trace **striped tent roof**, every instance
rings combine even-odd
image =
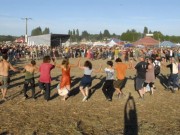
[[[163,47],[172,47],[177,46],[175,44],[169,41],[165,41],[161,42],[160,46]]]
[[[153,46],[159,44],[159,41],[152,38],[153,37],[149,37],[145,36],[147,37],[142,38],[132,44],[136,45],[140,45],[149,46]]]

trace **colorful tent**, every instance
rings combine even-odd
[[[159,43],[159,41],[152,38],[153,37],[149,37],[145,36],[147,37],[142,38],[132,44],[137,45],[143,45],[147,47],[148,46],[152,46],[160,44]]]
[[[25,42],[25,38],[23,37],[19,37],[21,38],[18,38],[14,41],[17,43],[24,43]]]
[[[163,41],[160,45],[160,47],[174,47],[177,46],[173,43],[169,41]]]
[[[106,46],[106,43],[102,42],[98,41],[100,42],[95,42],[94,41],[93,46]]]
[[[107,42],[107,45],[110,46],[119,45],[123,45],[124,43],[124,42],[118,39],[114,38],[113,38]]]
[[[135,45],[131,44],[125,44],[124,47],[133,47]]]

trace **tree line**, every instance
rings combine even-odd
[[[160,41],[160,42],[165,41],[170,41],[176,43],[180,43],[180,36],[172,36],[164,35],[159,31],[155,31],[153,32],[146,27],[145,26],[143,32],[138,32],[134,29],[129,30],[129,29],[125,32],[124,32],[120,35],[116,35],[115,33],[111,34],[110,33],[108,30],[104,30],[103,34],[100,30],[100,33],[98,34],[91,34],[86,31],[82,31],[82,33],[80,34],[78,29],[69,30],[68,33],[70,36],[71,43],[72,42],[79,42],[83,40],[95,42],[93,41],[106,41],[111,38],[115,38],[119,39],[123,41],[134,42],[146,36],[146,34],[153,34],[153,38]]]
[[[39,35],[48,34],[50,33],[50,30],[47,26],[43,31],[42,28],[40,26],[36,28],[31,31],[31,36],[35,36]]]
[[[147,34],[153,34],[153,38],[160,41],[160,42],[165,41],[170,41],[176,43],[180,43],[180,36],[174,36],[164,35],[159,31],[152,31],[147,29],[149,28],[145,27],[144,28],[143,32],[138,32],[134,29],[129,30],[129,29],[125,32],[124,32],[120,35],[118,35],[114,33],[112,35],[106,28],[102,33],[100,30],[99,34],[91,34],[87,31],[85,30],[80,33],[78,29],[69,30],[68,33],[70,36],[70,41],[72,42],[89,41],[95,42],[96,41],[106,41],[111,38],[115,38],[119,39],[123,41],[134,42],[142,38]],[[31,36],[35,36],[45,34],[49,34],[50,32],[50,30],[47,26],[44,30],[39,26],[40,27],[34,28],[31,32]],[[0,42],[5,41],[14,41],[17,37],[9,35],[7,36],[4,35],[0,35]]]

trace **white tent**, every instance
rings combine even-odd
[[[119,45],[115,42],[113,41],[115,40],[112,40],[108,43],[106,44],[111,47],[115,45]]]
[[[180,43],[177,43],[176,46],[180,46]]]
[[[95,42],[94,41],[93,46],[106,46],[106,43],[102,42]]]

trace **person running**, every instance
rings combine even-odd
[[[91,76],[92,72],[100,72],[101,68],[101,64],[99,70],[92,69],[92,64],[91,62],[87,60],[87,61],[84,62],[84,66],[81,66],[80,62],[79,64],[79,68],[83,70],[84,70],[84,75],[81,80],[80,84],[80,88],[79,86],[81,92],[83,95],[83,100],[82,100],[83,102],[88,100],[89,94],[89,87],[90,87],[92,83],[92,79]]]
[[[0,83],[1,83],[0,87],[2,94],[2,98],[5,102],[6,100],[6,94],[9,84],[9,77],[10,79],[9,75],[9,71],[10,69],[14,71],[14,72],[19,71],[11,65],[7,60],[8,59],[8,55],[7,54],[3,54],[2,56],[2,60],[0,62]]]
[[[114,68],[117,74],[116,78],[117,78],[114,82],[114,87],[117,92],[118,98],[120,98],[123,94],[121,90],[121,86],[122,87],[125,80],[126,71],[128,68],[128,66],[126,64],[122,63],[122,62],[121,58],[118,58],[115,60],[116,64]]]
[[[21,72],[25,72],[25,76],[24,89],[24,99],[27,99],[28,97],[27,92],[29,83],[31,85],[32,93],[32,98],[35,99],[35,84],[34,75],[35,71],[38,71],[38,67],[36,65],[36,61],[34,60],[32,60],[31,63],[24,66],[24,70]]]
[[[106,80],[104,84],[103,85],[102,90],[105,96],[108,101],[112,101],[113,86],[114,76],[113,62],[111,61],[107,61],[107,66],[109,66],[104,69],[104,70],[106,74]]]
[[[71,80],[70,75],[70,71],[71,67],[78,67],[80,59],[78,60],[77,65],[73,65],[71,64],[70,66],[69,61],[69,59],[65,59],[63,60],[61,65],[55,65],[59,68],[61,68],[62,74],[61,80],[58,86],[57,87],[59,95],[63,95],[65,97],[61,100],[66,100],[68,98],[68,94],[70,90]]]
[[[138,63],[137,64],[134,68],[135,68],[137,72],[136,75],[135,84],[136,90],[139,92],[140,98],[141,99],[145,98],[144,97],[145,92],[144,89],[143,85],[145,80],[146,75],[147,63],[146,64],[145,59],[142,55],[140,58],[140,62]]]
[[[51,56],[46,56],[43,58],[43,62],[40,66],[39,69],[40,75],[39,82],[39,86],[41,90],[42,95],[44,92],[45,90],[45,92],[44,96],[45,100],[49,101],[50,99],[50,92],[51,80],[51,76],[50,74],[51,70],[55,68],[56,61],[55,63],[54,59],[52,59],[53,60],[53,64],[49,63],[51,62],[51,58],[49,57]]]

